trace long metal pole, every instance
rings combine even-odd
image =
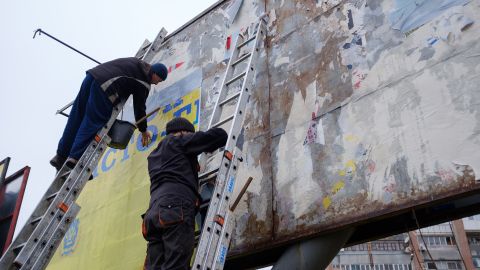
[[[71,46],[60,40],[43,31],[43,30],[39,28],[34,33],[33,39],[34,38],[35,38],[37,33],[39,33],[39,35],[44,34],[54,40],[71,49],[89,59],[93,61],[98,64],[102,64],[100,62],[87,55]]]
[[[102,64],[100,62],[87,55],[71,46],[60,40],[47,33],[41,29],[39,27],[34,33],[33,39],[34,38],[35,38],[37,33],[39,33],[39,35],[44,34],[49,37],[67,47],[82,55],[98,64]],[[68,108],[73,105],[73,101],[68,104],[59,110],[58,109],[57,114],[61,114],[68,117],[69,116],[63,112]],[[144,117],[143,117],[134,124],[137,125],[151,115],[159,110],[162,107],[158,107]]]
[[[33,40],[36,36],[38,32],[39,35],[44,34],[54,40],[58,42],[76,52],[89,59],[98,64],[100,64],[102,63],[98,61],[71,46],[66,43],[47,33],[41,29],[39,27],[34,33],[33,38]],[[68,104],[64,106],[64,107],[58,110],[57,110],[56,114],[60,114],[65,116],[68,117],[69,115],[64,112],[67,109],[73,105],[73,101]]]

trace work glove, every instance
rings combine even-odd
[[[149,132],[147,131],[141,133],[142,135],[142,146],[144,147],[148,146],[151,142],[151,136]]]

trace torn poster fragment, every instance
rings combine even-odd
[[[309,127],[307,131],[307,134],[304,141],[304,145],[316,143],[318,144],[325,145],[325,138],[324,134],[323,127],[322,119],[319,119],[318,124],[316,120],[312,119],[309,124]]]
[[[227,8],[226,15],[227,13],[228,19],[230,24],[232,24],[236,17],[243,1],[244,0],[234,0]]]
[[[456,37],[460,35],[460,33],[468,29],[474,22],[470,17],[466,17],[461,7],[455,7],[457,8],[452,8],[447,12],[443,14],[434,27],[436,35],[444,41],[452,41],[456,39]]]
[[[430,21],[450,8],[453,7],[467,4],[471,0],[438,0],[434,1],[428,0],[395,0],[395,9],[389,14],[389,19],[393,28],[406,33],[421,26]]]

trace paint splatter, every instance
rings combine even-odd
[[[179,69],[185,62],[183,61],[181,62],[179,62],[172,66],[169,66],[168,69],[168,73],[170,73],[175,70]]]
[[[353,173],[356,171],[356,167],[355,162],[354,160],[349,160],[348,162],[347,160],[346,167],[351,170],[347,171]]]
[[[352,80],[354,88],[354,89],[358,89],[361,87],[361,83],[365,80],[367,76],[366,73],[363,72],[359,70],[354,70],[352,74]]]
[[[336,183],[335,184],[332,189],[332,193],[335,195],[337,193],[342,189],[343,189],[345,185],[344,181],[340,181]]]
[[[354,25],[353,21],[352,12],[351,10],[348,10],[348,28],[351,29],[352,29]]]
[[[303,145],[315,143],[317,136],[317,129],[316,125],[317,125],[316,121],[310,121],[309,128],[308,128],[306,137],[304,141]]]
[[[325,145],[325,138],[324,134],[323,127],[322,119],[319,119],[317,124],[317,120],[315,120],[316,116],[316,112],[312,112],[312,119],[310,122],[306,137],[305,138],[303,145],[311,144],[316,143],[323,145]],[[316,105],[317,109],[315,110],[318,110],[318,102],[316,102]]]
[[[349,134],[345,136],[345,140],[348,142],[357,142],[359,140],[358,137],[352,134]]]
[[[438,40],[439,39],[435,37],[431,37],[427,39],[427,43],[429,46],[433,46]]]
[[[323,200],[323,206],[325,210],[328,209],[332,202],[330,197],[325,197]]]

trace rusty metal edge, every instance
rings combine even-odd
[[[255,243],[255,251],[248,252],[247,250],[251,250],[251,245],[242,245],[229,252],[229,258],[237,258],[247,256],[263,250],[267,250],[294,243],[319,236],[345,228],[354,227],[364,224],[369,223],[374,220],[381,220],[400,215],[413,209],[425,208],[437,205],[455,199],[459,199],[466,198],[472,195],[480,193],[480,187],[478,184],[477,187],[472,188],[466,193],[464,188],[455,190],[457,191],[445,193],[439,196],[434,201],[427,197],[420,199],[411,201],[407,204],[400,205],[379,211],[376,211],[375,214],[364,215],[354,218],[349,218],[349,223],[341,222],[337,222],[326,225],[322,225],[309,228],[308,231],[302,232],[296,232],[295,234],[285,235],[280,238],[267,239],[262,243]]]

